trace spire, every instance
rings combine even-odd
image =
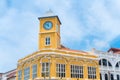
[[[50,9],[41,17],[44,17],[55,16],[55,15],[51,9]]]

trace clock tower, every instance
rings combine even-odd
[[[40,22],[39,39],[39,50],[33,53],[28,55],[21,59],[19,59],[16,72],[16,80],[100,80],[99,75],[99,66],[98,57],[92,53],[90,52],[81,51],[77,50],[73,50],[64,46],[60,44],[60,27],[61,23],[57,15],[54,15],[52,11],[48,11],[44,16],[38,18]]]
[[[40,22],[39,38],[39,50],[46,49],[55,49],[60,48],[60,27],[61,23],[58,16],[53,14],[54,13],[50,10],[47,12],[46,13],[44,16],[38,18]]]

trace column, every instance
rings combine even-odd
[[[106,59],[107,65],[107,70],[109,71],[108,59],[107,61]]]
[[[71,76],[70,77],[71,73],[70,64],[69,62],[67,63],[66,64],[66,77],[68,80]]]
[[[113,76],[114,80],[117,80],[117,75],[114,71]]]
[[[22,68],[22,80],[24,80],[24,68]]]
[[[18,80],[18,72],[19,70],[17,68],[16,74],[16,78],[14,79]]]
[[[84,71],[83,72],[84,76],[84,80],[88,80],[88,66],[87,65],[83,65]]]
[[[102,79],[103,80],[105,80],[105,74],[101,73]]]
[[[32,80],[32,65],[29,66],[30,70],[30,78],[28,79]]]
[[[41,76],[41,64],[39,60],[37,62],[37,77],[40,78]]]
[[[99,64],[96,68],[96,76],[97,80],[100,80],[100,73]]]
[[[56,77],[56,62],[54,57],[51,58],[50,67],[50,75],[51,79],[55,79]]]

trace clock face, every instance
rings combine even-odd
[[[50,21],[46,21],[43,26],[45,26],[43,27],[47,30],[50,30],[52,27],[52,22]]]

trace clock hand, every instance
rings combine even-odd
[[[49,26],[49,24],[45,24],[47,25],[48,28]]]

